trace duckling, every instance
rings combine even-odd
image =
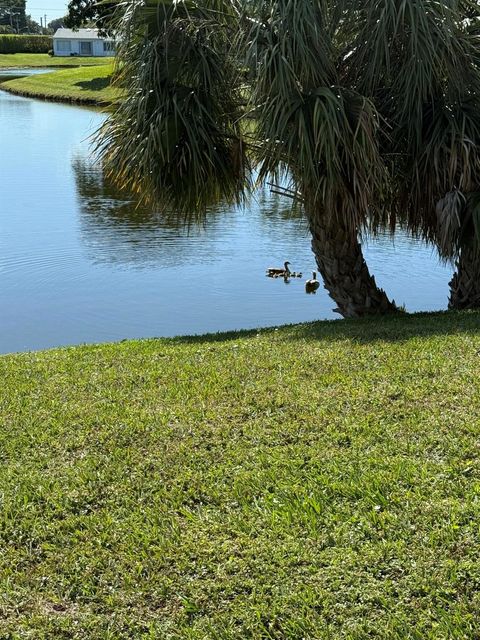
[[[300,272],[297,272],[296,275],[297,278],[300,278],[304,275]]]
[[[270,277],[274,277],[275,275],[280,276],[285,276],[289,277],[291,273],[289,267],[290,264],[287,260],[284,264],[284,268],[267,268],[266,273],[266,275]]]
[[[307,280],[305,283],[305,289],[307,293],[315,293],[318,288],[319,288],[320,284],[318,280],[317,279],[317,275],[315,271],[313,271],[312,274],[312,279]]]

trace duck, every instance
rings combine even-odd
[[[284,264],[284,268],[267,268],[266,273],[267,276],[271,277],[280,276],[289,277],[291,273],[289,267],[290,264],[287,260]]]
[[[320,284],[320,283],[317,279],[317,275],[316,271],[312,271],[312,279],[310,279],[306,280],[305,285],[305,289],[307,293],[315,293],[318,288],[319,288]]]

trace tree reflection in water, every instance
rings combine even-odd
[[[141,268],[155,266],[167,267],[219,261],[228,257],[234,245],[241,240],[238,233],[238,218],[251,216],[252,236],[247,239],[253,247],[257,242],[270,246],[285,243],[286,235],[290,234],[289,243],[308,245],[307,228],[300,211],[293,209],[289,200],[281,195],[271,193],[268,188],[260,190],[245,208],[220,205],[209,210],[202,221],[189,221],[173,212],[169,214],[161,214],[150,207],[139,204],[135,197],[118,189],[104,176],[101,166],[77,157],[73,162],[73,167],[80,212],[80,233],[90,259],[95,263],[109,263],[130,268]]]

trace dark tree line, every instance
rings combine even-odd
[[[10,30],[15,33],[19,33],[25,30],[27,26],[26,4],[26,0],[0,0],[0,26],[6,27],[10,27]]]
[[[70,28],[79,28],[86,25],[92,24],[104,34],[108,33],[109,29],[109,21],[112,16],[115,4],[111,3],[99,3],[95,0],[71,0],[68,5],[68,13],[64,20],[64,26]]]

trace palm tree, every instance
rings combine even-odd
[[[341,87],[338,71],[342,45],[336,41],[341,15],[328,15],[327,4],[312,2],[238,2],[234,0],[175,1],[171,0],[133,0],[122,5],[122,14],[117,29],[121,36],[118,83],[126,91],[126,97],[100,130],[99,149],[108,173],[120,184],[167,211],[175,209],[187,217],[203,214],[208,206],[222,199],[228,202],[243,202],[253,187],[252,166],[257,173],[256,183],[285,176],[293,183],[283,192],[298,199],[306,212],[312,233],[312,245],[326,288],[337,303],[338,311],[346,317],[393,311],[397,308],[377,286],[364,261],[358,236],[367,223],[371,202],[380,202],[388,177],[378,147],[379,120],[373,103],[351,88]]]
[[[382,156],[389,167],[391,190],[391,199],[377,224],[386,224],[388,218],[391,228],[399,221],[412,232],[437,245],[442,258],[457,260],[457,271],[451,282],[450,308],[480,307],[480,269],[478,241],[480,237],[480,81],[480,46],[477,4],[468,0],[415,0],[415,2],[364,2],[355,12],[357,32],[350,59],[352,81],[357,81],[357,88],[371,97],[382,119],[389,126],[381,143]]]
[[[346,53],[345,40],[349,25],[339,3],[316,1],[268,0],[249,4],[254,17],[246,35],[245,59],[251,74],[250,102],[255,119],[255,155],[260,167],[260,179],[289,177],[292,183],[291,190],[300,194],[312,235],[312,246],[325,287],[337,304],[337,311],[347,317],[396,311],[396,307],[377,286],[364,260],[358,236],[367,225],[374,208],[383,202],[388,184],[388,176],[379,148],[379,119],[375,105],[346,78]]]
[[[128,188],[167,211],[175,209],[187,217],[204,214],[207,207],[221,199],[230,202],[243,202],[253,187],[252,168],[256,174],[256,183],[274,180],[282,191],[303,207],[312,233],[312,246],[324,284],[344,317],[393,312],[397,310],[369,273],[359,241],[363,232],[403,224],[412,232],[442,246],[442,255],[462,260],[453,288],[464,291],[466,276],[475,273],[475,252],[459,249],[464,232],[445,237],[445,229],[452,229],[455,215],[462,217],[461,230],[476,216],[471,211],[478,172],[479,77],[476,36],[466,17],[476,14],[475,4],[460,0],[266,0],[126,0],[117,28],[122,39],[119,51],[119,82],[127,96],[100,131],[99,148],[107,170],[120,186]]]

